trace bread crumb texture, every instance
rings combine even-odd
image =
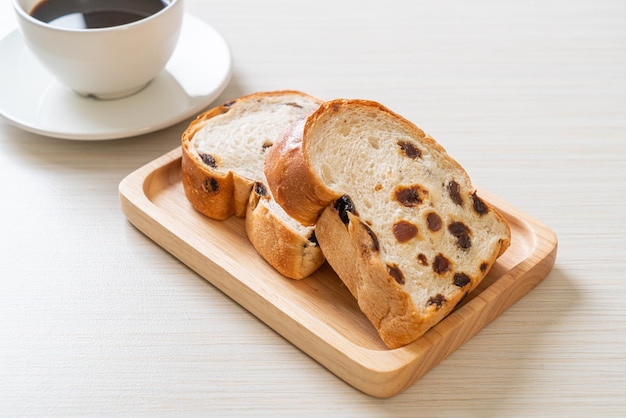
[[[231,102],[227,111],[211,118],[193,137],[193,146],[198,156],[210,156],[214,163],[207,165],[222,172],[232,171],[250,179],[264,179],[263,166],[265,153],[281,136],[289,125],[308,113],[316,109],[319,103],[312,98],[299,94],[290,95],[286,94],[263,95],[250,99],[241,99]]]

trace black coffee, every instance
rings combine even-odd
[[[29,15],[37,19],[55,26],[74,29],[91,29],[118,26],[134,22],[154,14],[166,7],[171,0],[42,0],[34,6]]]

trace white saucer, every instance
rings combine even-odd
[[[219,96],[230,80],[232,69],[230,50],[221,35],[207,23],[186,13],[177,47],[165,70],[145,88],[137,94],[122,99],[105,101],[79,96],[55,80],[38,62],[25,45],[18,29],[10,33],[0,41],[0,59],[3,63],[0,67],[0,114],[16,125],[28,131],[51,137],[79,140],[102,140],[122,138],[149,133],[175,124],[200,112]]]

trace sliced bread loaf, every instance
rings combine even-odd
[[[465,171],[437,142],[413,124],[380,104],[371,101],[338,99],[325,103],[307,118],[293,125],[291,131],[269,151],[264,165],[269,186],[276,200],[292,216],[305,224],[315,224],[317,239],[329,263],[357,300],[360,308],[377,330],[381,338],[390,349],[413,342],[453,310],[465,295],[477,286],[510,243],[510,229],[505,219],[492,207],[478,196]]]
[[[233,215],[246,218],[245,224],[248,237],[258,253],[283,275],[296,279],[308,276],[324,263],[324,258],[315,238],[314,227],[305,227],[285,213],[274,201],[266,186],[263,165],[266,152],[293,122],[309,114],[317,108],[321,102],[316,98],[297,91],[274,91],[257,93],[239,98],[207,111],[197,117],[182,134],[182,182],[186,196],[196,210],[213,219],[224,220]]]

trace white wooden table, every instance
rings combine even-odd
[[[132,227],[121,212],[117,191],[119,181],[137,168],[175,148],[189,120],[148,135],[113,141],[65,141],[28,133],[0,118],[0,377],[0,416],[279,416],[540,416],[626,416],[626,255],[626,5],[623,0],[528,2],[411,2],[392,0],[370,6],[363,2],[213,1],[187,0],[186,11],[208,22],[224,36],[233,52],[234,78],[215,104],[256,91],[294,88],[322,98],[349,97],[377,100],[420,125],[465,166],[474,182],[550,226],[559,237],[559,253],[553,271],[539,286],[400,395],[382,400],[363,394],[336,377]],[[0,2],[0,37],[16,29],[10,0]]]

